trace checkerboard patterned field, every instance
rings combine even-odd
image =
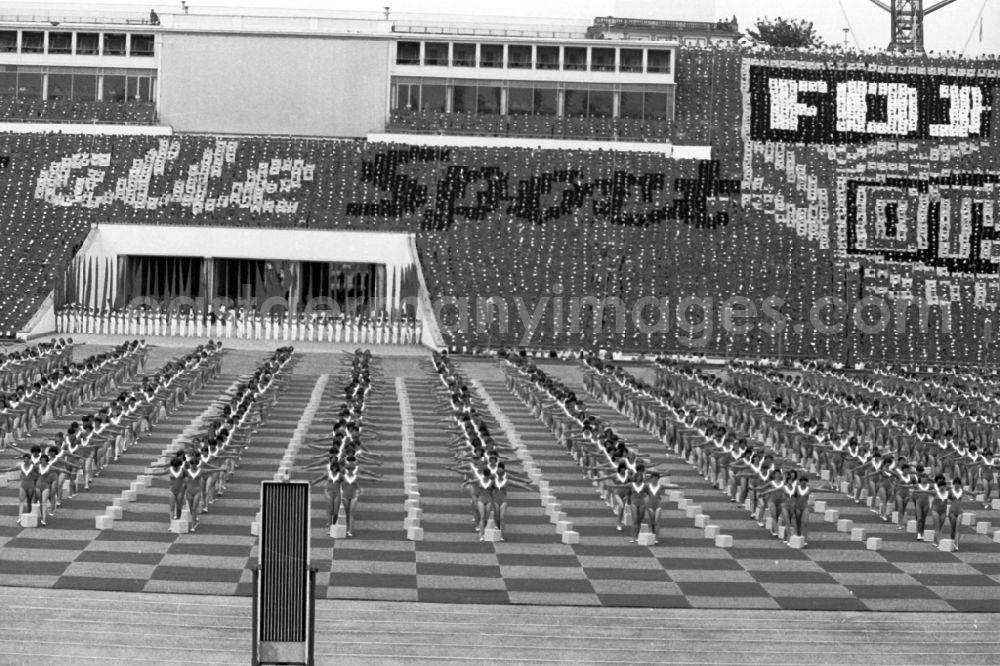
[[[672,502],[664,505],[660,546],[630,545],[596,490],[538,421],[505,388],[495,365],[473,361],[463,364],[468,376],[477,378],[527,446],[580,536],[580,544],[563,545],[543,509],[538,491],[511,490],[504,543],[482,543],[473,529],[469,500],[458,475],[443,468],[451,462],[446,446],[451,437],[435,408],[431,380],[412,359],[385,359],[385,377],[366,417],[383,435],[371,448],[383,456],[382,481],[365,483],[353,538],[335,541],[326,534],[322,488],[314,489],[312,560],[319,569],[319,595],[331,598],[441,602],[763,609],[994,611],[1000,606],[1000,544],[966,529],[959,553],[942,553],[881,521],[865,507],[831,492],[819,497],[885,543],[882,551],[870,551],[813,514],[809,549],[797,552],[778,542],[696,473],[614,412],[590,399],[584,399],[654,461],[667,464],[673,479],[734,541],[734,548],[716,548]],[[223,496],[211,506],[196,534],[175,535],[167,531],[165,482],[160,480],[128,508],[112,530],[94,530],[94,518],[193,419],[246,368],[226,362],[225,372],[109,467],[90,489],[65,502],[45,529],[21,529],[14,524],[16,488],[0,488],[0,584],[38,587],[249,595],[256,542],[249,529],[258,508],[259,483],[272,477],[318,380],[317,372],[330,373],[319,411],[308,432],[312,438],[326,433],[347,376],[333,358],[310,354],[300,361],[269,422],[260,430]],[[403,376],[413,420],[424,540],[406,540],[400,408],[392,382]],[[555,364],[545,367],[585,395],[575,367]],[[305,448],[296,464],[295,478],[307,478]],[[980,520],[992,520],[1000,528],[1000,512],[979,510]],[[43,431],[55,431],[59,422],[44,425]],[[493,432],[502,441],[512,433]]]

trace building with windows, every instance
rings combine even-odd
[[[617,120],[666,122],[674,117],[676,52],[692,35],[658,20],[652,33],[646,20],[596,19],[592,22],[519,19],[474,20],[469,17],[290,11],[282,16],[250,11],[209,11],[148,14],[115,8],[97,8],[84,17],[73,15],[80,9],[55,5],[16,7],[0,10],[0,97],[9,102],[154,102],[157,121],[177,131],[351,137],[384,131],[393,113],[473,114],[482,116]]]
[[[108,101],[122,102],[128,100],[155,101],[157,89],[156,37],[150,30],[153,26],[140,20],[116,22],[111,16],[96,23],[32,20],[40,17],[14,16],[0,16],[0,95],[7,97],[52,100]]]
[[[606,40],[561,40],[518,37],[490,38],[456,35],[444,35],[419,40],[402,38],[395,42],[395,58],[391,67],[392,109],[463,113],[581,117],[615,117],[664,120],[673,116],[673,65],[676,45],[668,43],[647,45]]]

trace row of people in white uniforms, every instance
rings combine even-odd
[[[134,336],[209,337],[234,339],[377,344],[419,344],[422,332],[421,321],[410,318],[392,320],[384,316],[379,319],[338,317],[317,313],[283,316],[252,313],[197,316],[190,311],[178,314],[145,310],[124,311],[118,310],[103,311],[95,309],[69,307],[58,310],[56,319],[57,331],[63,333]]]

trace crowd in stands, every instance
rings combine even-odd
[[[649,120],[607,117],[573,117],[511,114],[450,113],[427,110],[395,110],[391,114],[387,130],[392,132],[472,135],[499,137],[530,137],[560,139],[651,141],[666,142],[671,137],[672,125],[668,120]]]
[[[843,150],[782,144],[750,150],[742,77],[743,50],[687,49],[677,64],[677,137],[712,145],[712,161],[674,160],[647,153],[535,150],[480,147],[437,149],[397,145],[263,137],[244,140],[182,135],[166,139],[135,137],[0,137],[1,187],[6,188],[3,236],[16,240],[0,260],[0,334],[12,335],[51,287],[51,271],[63,264],[94,222],[414,231],[431,299],[445,299],[440,321],[447,344],[456,349],[506,344],[625,350],[698,348],[709,353],[753,356],[978,361],[988,352],[991,294],[983,269],[996,264],[991,250],[977,258],[977,278],[956,262],[868,253],[846,257],[840,231],[838,179],[843,169],[895,174],[896,165],[932,173],[970,172],[995,177],[1000,157],[989,141],[916,140],[919,165],[898,144],[887,158],[861,139]],[[871,334],[849,325],[834,335],[809,324],[813,307],[824,298],[843,297],[851,308],[866,296],[898,297],[929,294],[936,289],[927,327],[914,316]],[[761,50],[756,57],[779,68],[813,60],[831,65],[904,65],[931,70],[935,59],[879,54],[807,54]],[[724,306],[731,298],[750,299],[759,315],[772,295],[784,301],[775,308],[788,326],[736,332],[722,325]],[[979,69],[977,81],[997,79],[996,60],[960,61]],[[488,297],[503,303],[510,322],[477,304]],[[462,309],[445,303],[466,298],[471,325],[453,325]],[[580,299],[616,299],[623,307],[599,309]],[[956,227],[954,254],[974,251]],[[959,61],[942,60],[944,70]]]
[[[156,103],[150,102],[132,101],[126,102],[65,99],[49,99],[0,96],[0,122],[69,123],[142,124],[156,124]]]

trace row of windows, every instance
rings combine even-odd
[[[33,99],[94,101],[99,100],[120,102],[131,101],[155,101],[156,77],[152,71],[107,70],[84,68],[9,67],[0,67],[0,95],[22,99]]]
[[[399,41],[397,45],[396,64],[401,65],[415,65],[546,70],[670,74],[672,62],[672,50],[666,49],[512,44],[416,41]]]
[[[0,53],[90,55],[153,57],[154,53],[154,36],[150,34],[125,33],[72,32],[66,31],[0,30]]]
[[[532,115],[578,117],[614,117],[651,120],[664,120],[672,117],[672,90],[659,86],[554,86],[550,84],[514,83],[499,85],[494,82],[470,82],[415,81],[411,82],[395,82],[393,86],[393,110],[480,113],[485,114]]]

